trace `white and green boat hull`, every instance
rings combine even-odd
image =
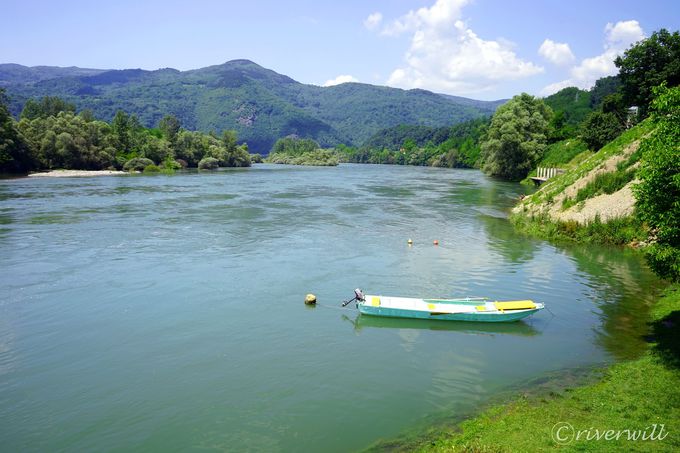
[[[363,315],[397,318],[430,319],[453,321],[494,322],[511,322],[520,320],[529,316],[544,308],[545,305],[528,300],[500,302],[491,302],[481,299],[422,299],[366,295],[364,300],[357,303],[357,307]]]

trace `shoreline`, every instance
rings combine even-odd
[[[116,170],[48,170],[50,171],[30,173],[26,177],[40,178],[43,177],[85,177],[104,176],[125,175],[129,174],[128,172]]]
[[[671,402],[680,399],[680,375],[678,351],[677,324],[680,319],[680,284],[671,284],[662,293],[652,308],[648,323],[651,329],[648,349],[637,359],[619,361],[600,368],[602,375],[593,382],[586,381],[572,387],[573,381],[564,385],[563,375],[554,377],[553,385],[564,389],[527,397],[524,391],[507,401],[483,406],[479,412],[462,420],[433,427],[427,431],[378,442],[368,447],[365,451],[416,451],[420,452],[459,451],[533,451],[569,448],[592,451],[673,449],[680,446],[680,409]],[[647,438],[629,438],[630,432],[647,435]],[[648,437],[653,426],[656,438]],[[608,432],[614,433],[606,438],[602,436]],[[556,434],[555,427],[562,428]],[[576,437],[578,431],[584,436]]]

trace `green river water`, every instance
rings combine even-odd
[[[29,178],[0,180],[0,283],[0,451],[178,451],[197,450],[323,452],[358,450],[411,429],[425,428],[432,418],[467,415],[499,393],[557,369],[598,365],[634,356],[644,349],[645,315],[659,284],[638,255],[620,249],[555,245],[516,234],[506,216],[524,187],[490,179],[477,171],[370,165],[342,165],[333,169],[259,165],[249,169],[168,175],[85,178]],[[339,309],[342,300],[352,297],[355,286],[374,294],[421,297],[480,296],[506,300],[531,298],[550,307],[524,322],[502,325],[360,318],[354,308]],[[321,306],[307,308],[302,301],[309,291],[317,295]]]

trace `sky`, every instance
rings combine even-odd
[[[195,69],[237,59],[246,59],[307,84],[328,85],[351,81],[409,89],[414,88],[484,100],[505,99],[522,92],[544,97],[568,85],[589,89],[598,78],[617,73],[612,60],[637,41],[664,27],[672,32],[680,29],[680,0],[534,0],[356,0],[334,1],[314,0],[185,1],[163,0],[69,1],[3,0],[0,9],[0,62],[26,65],[73,66],[107,69],[141,68],[150,70],[169,67],[181,70]]]

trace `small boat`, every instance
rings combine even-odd
[[[356,306],[361,314],[384,317],[427,319],[433,319],[455,321],[494,322],[511,322],[525,318],[544,308],[544,304],[528,300],[504,301],[490,301],[486,298],[427,299],[370,295],[364,295],[360,289],[356,289],[354,298],[344,303],[343,306],[356,300]]]

